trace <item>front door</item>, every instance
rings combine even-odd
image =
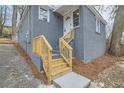
[[[64,28],[63,26],[64,30],[63,28],[63,34],[67,33],[72,27],[73,29],[73,12],[70,12],[65,15],[64,16]]]

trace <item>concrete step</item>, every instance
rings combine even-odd
[[[54,86],[58,87],[59,88],[87,88],[90,84],[91,80],[89,80],[89,79],[74,72],[70,72],[54,80],[53,81]]]

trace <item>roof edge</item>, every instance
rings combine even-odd
[[[27,6],[25,6],[22,16],[22,18],[21,19],[17,25],[17,27],[16,31],[20,30],[19,29],[19,27],[24,19],[24,18],[27,13],[29,9],[29,8],[28,4]]]
[[[98,17],[106,26],[107,22],[106,21],[102,16],[94,7],[90,5],[86,5],[87,7],[88,8],[94,13],[96,17]]]

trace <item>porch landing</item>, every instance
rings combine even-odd
[[[54,80],[53,81],[54,86],[58,87],[59,88],[85,88],[89,86],[90,84],[90,80],[89,79],[74,72],[70,72]]]

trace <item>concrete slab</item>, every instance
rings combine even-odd
[[[53,81],[54,86],[58,87],[59,88],[85,88],[89,86],[90,84],[91,79],[90,81],[89,79],[74,72],[70,72],[66,74],[65,75],[58,78],[54,80]]]

